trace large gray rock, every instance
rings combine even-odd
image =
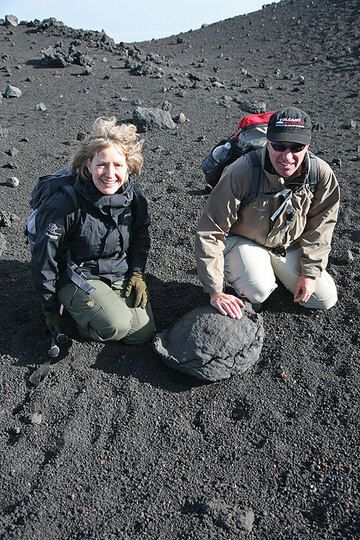
[[[209,305],[194,309],[181,318],[171,329],[157,334],[154,341],[154,348],[166,364],[175,369],[203,380],[214,381],[225,379],[243,373],[258,361],[263,343],[264,331],[261,315],[255,313],[249,304],[244,310],[242,319],[235,320],[221,314],[213,307]]]
[[[8,84],[5,89],[3,93],[4,97],[7,98],[19,98],[22,94],[21,90],[18,87]]]
[[[12,15],[5,15],[5,25],[11,26],[14,27],[18,26],[18,19],[16,16]]]
[[[137,126],[139,132],[145,132],[149,130],[156,129],[174,129],[176,126],[172,119],[169,111],[165,111],[159,108],[149,108],[137,107],[133,112],[133,123]]]

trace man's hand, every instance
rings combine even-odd
[[[294,302],[302,302],[306,303],[311,297],[315,290],[315,286],[316,282],[315,278],[303,275],[300,275],[296,284],[294,292]]]
[[[242,319],[242,313],[241,309],[244,305],[243,301],[239,298],[233,295],[221,292],[219,293],[210,293],[210,304],[214,307],[223,315],[228,316],[234,319]]]
[[[147,285],[144,276],[141,272],[133,272],[130,277],[127,285],[125,291],[125,296],[129,297],[133,289],[135,293],[135,298],[134,307],[136,308],[140,306],[141,308],[145,308],[148,301],[148,294]]]

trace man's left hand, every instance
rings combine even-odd
[[[294,302],[302,302],[306,303],[311,297],[315,290],[315,286],[316,282],[315,278],[303,275],[300,275],[296,284],[294,292]]]

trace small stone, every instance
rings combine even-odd
[[[358,126],[357,122],[353,120],[349,120],[348,122],[344,124],[344,127],[347,129],[354,131],[356,130]]]
[[[240,520],[242,528],[246,531],[250,533],[252,531],[255,519],[255,515],[253,511],[250,509],[240,516]]]
[[[349,250],[347,250],[347,252],[342,255],[338,258],[338,262],[342,264],[348,264],[354,261],[354,257],[353,253]]]
[[[178,124],[182,124],[186,123],[186,119],[187,121],[185,114],[181,112],[180,114],[173,118],[174,122]]]
[[[79,131],[81,132],[78,132],[76,136],[76,140],[81,141],[83,141],[85,138],[87,134],[85,132]]]
[[[0,128],[0,139],[6,139],[8,137],[9,131],[7,128]]]
[[[8,187],[15,188],[19,186],[20,182],[18,178],[16,177],[9,177],[4,181],[4,185]]]
[[[5,89],[3,93],[3,94],[5,98],[19,98],[22,94],[21,90],[19,88],[12,85],[8,84]]]
[[[30,421],[32,424],[39,425],[42,423],[42,417],[41,413],[38,413],[36,412],[31,415],[30,416]]]
[[[168,111],[170,112],[172,108],[172,104],[170,102],[166,101],[165,100],[161,107],[163,111]]]
[[[5,168],[14,169],[18,168],[17,164],[13,162],[9,161],[5,163],[2,166],[2,168]]]
[[[11,148],[10,148],[6,151],[4,152],[8,155],[12,157],[14,157],[19,154],[19,150],[17,148],[13,147]]]
[[[45,104],[41,102],[42,103],[36,104],[35,109],[37,111],[46,111],[47,109],[46,105]]]
[[[340,169],[342,165],[342,161],[341,158],[335,158],[332,160],[332,164],[339,167]]]

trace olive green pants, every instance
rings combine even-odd
[[[58,291],[58,299],[76,322],[80,334],[84,337],[99,341],[116,341],[121,340],[128,344],[141,345],[151,340],[155,332],[154,320],[149,302],[145,308],[134,308],[135,294],[131,294],[128,299],[124,296],[125,285],[123,281],[116,282],[110,286],[99,280],[87,280],[95,289],[92,293],[88,294],[72,283],[66,285]]]

